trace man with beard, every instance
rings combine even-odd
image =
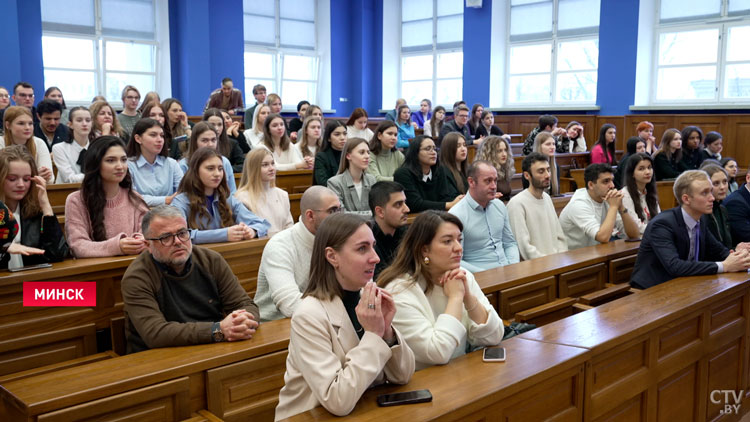
[[[530,184],[528,188],[511,198],[507,206],[511,227],[517,241],[521,256],[525,260],[536,258],[555,253],[564,252],[568,250],[567,244],[551,198],[545,191],[550,186],[550,166],[548,157],[538,152],[533,152],[524,158],[522,165],[523,176]]]
[[[406,201],[403,186],[396,182],[386,181],[379,181],[372,186],[369,193],[369,204],[373,217],[372,231],[376,241],[374,248],[381,261],[376,265],[373,279],[377,280],[378,274],[384,269],[389,266],[395,257],[398,246],[407,230],[407,219],[409,211]]]
[[[241,286],[225,260],[217,252],[197,246],[192,246],[186,222],[179,209],[168,205],[159,205],[147,213],[142,220],[142,232],[148,242],[148,249],[140,254],[128,268],[122,279],[122,291],[126,319],[127,353],[133,353],[152,348],[180,346],[214,342],[246,340],[253,336],[260,320],[258,308]]]
[[[69,139],[70,135],[68,128],[64,125],[60,125],[62,109],[62,105],[56,101],[47,99],[42,101],[38,104],[37,111],[40,122],[34,124],[34,135],[47,143],[50,153],[53,145],[61,142],[65,142]]]

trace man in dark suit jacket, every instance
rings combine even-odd
[[[464,105],[459,105],[455,110],[455,119],[444,124],[439,134],[438,143],[437,142],[438,148],[441,143],[443,138],[449,133],[456,132],[460,133],[464,138],[467,145],[472,145],[473,141],[468,124],[470,110]]]
[[[674,191],[680,206],[662,212],[650,221],[642,239],[630,283],[634,287],[644,289],[678,277],[712,274],[745,270],[750,267],[750,255],[747,244],[740,244],[736,252],[728,249],[712,235],[708,229],[707,215],[711,214],[713,205],[712,184],[706,173],[699,170],[683,172],[675,182]],[[697,241],[693,227],[698,226]]]
[[[746,183],[742,186],[733,192],[724,200],[723,204],[726,208],[728,212],[728,220],[731,232],[733,242],[750,242],[750,192],[747,181],[750,180],[750,171],[746,176]]]

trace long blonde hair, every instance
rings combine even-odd
[[[507,140],[505,138],[495,135],[491,135],[484,138],[475,155],[474,161],[486,161],[492,164],[497,171],[499,179],[510,182],[515,172],[514,159],[511,147]],[[501,144],[505,144],[507,149],[507,158],[506,162],[503,166],[499,163],[497,158],[499,153]]]
[[[273,158],[272,152],[264,148],[256,148],[249,152],[246,156],[240,181],[240,184],[236,191],[235,196],[239,197],[240,192],[247,192],[248,203],[247,206],[251,211],[255,212],[258,202],[262,202],[266,194],[261,175],[262,167],[262,162],[265,157],[270,156]],[[269,182],[271,188],[275,188],[275,178]]]
[[[555,155],[553,154],[550,158],[550,196],[559,195],[559,189],[557,172],[557,168],[556,164]],[[538,152],[543,154],[541,150],[542,144],[549,139],[555,139],[550,133],[546,132],[541,132],[535,137],[533,147],[533,152]]]
[[[15,144],[10,128],[10,124],[19,117],[25,115],[33,119],[31,112],[26,107],[18,106],[12,106],[7,108],[3,116],[5,146],[7,147]],[[28,150],[32,157],[36,157],[36,148],[33,133],[28,140],[23,144]]]
[[[10,163],[18,161],[23,162],[28,164],[30,168],[32,177],[38,175],[37,166],[32,155],[27,150],[23,145],[12,145],[0,150],[0,180],[6,180],[10,167]],[[41,213],[41,206],[38,199],[38,194],[36,184],[32,179],[30,184],[30,188],[20,202],[21,206],[21,217],[26,218],[30,218]],[[6,202],[5,191],[0,188],[0,201]]]

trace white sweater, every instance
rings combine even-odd
[[[536,198],[526,189],[517,195],[511,198],[507,206],[511,228],[516,239],[521,256],[525,260],[536,258],[555,253],[568,251],[567,243],[550,196],[545,192],[540,200]]]
[[[645,222],[640,219],[635,211],[635,207],[633,199],[631,197],[627,188],[622,188],[623,198],[622,203],[630,217],[635,221],[638,226],[640,235],[643,235],[649,222],[654,216],[650,216],[647,205],[645,193],[639,191],[639,196],[640,204],[643,210],[644,216],[646,216],[646,220]],[[657,212],[660,212],[659,205],[657,201]]]

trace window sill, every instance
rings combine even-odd
[[[515,112],[528,111],[532,112],[541,111],[599,111],[600,107],[596,105],[544,105],[530,106],[525,105],[521,106],[497,107],[484,108],[488,110],[496,112]]]
[[[740,104],[695,104],[651,105],[645,105],[639,106],[631,105],[628,110],[635,111],[653,111],[686,110],[735,110],[750,109],[750,103],[742,103]]]

